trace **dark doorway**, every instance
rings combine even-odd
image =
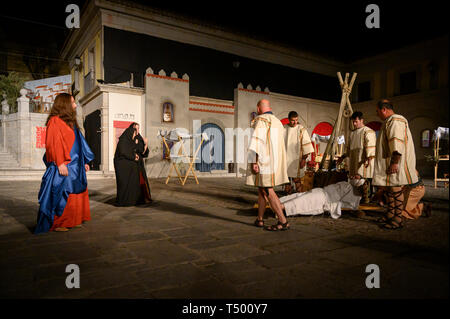
[[[100,170],[101,158],[101,114],[100,110],[98,110],[86,116],[84,123],[85,137],[88,144],[94,154],[94,160],[89,163],[91,170]]]

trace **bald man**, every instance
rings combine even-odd
[[[262,227],[266,230],[272,231],[285,230],[289,229],[289,225],[287,220],[283,213],[280,201],[273,188],[279,185],[287,184],[289,181],[287,174],[286,158],[284,138],[284,128],[279,119],[274,116],[268,100],[264,99],[257,102],[257,111],[258,115],[255,119],[252,126],[254,130],[250,142],[248,154],[248,164],[246,184],[258,187],[258,216],[254,223],[258,227]],[[266,200],[268,200],[278,219],[278,224],[265,227],[263,219],[266,205]]]
[[[418,176],[416,170],[416,158],[414,145],[408,122],[402,115],[395,114],[393,105],[389,100],[385,99],[377,103],[376,111],[379,118],[384,121],[377,139],[373,180],[373,185],[382,187],[387,191],[388,209],[386,216],[380,219],[384,228],[391,229],[397,229],[403,227],[403,221],[402,214],[405,186],[418,183]]]

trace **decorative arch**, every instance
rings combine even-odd
[[[331,135],[333,130],[333,126],[331,123],[323,121],[323,122],[318,123],[313,130],[311,135],[311,139],[313,139],[315,135],[317,135],[323,137],[329,136]],[[310,166],[315,166],[315,155],[314,153],[312,154],[311,155],[311,161],[307,164]],[[312,141],[312,144],[315,150],[315,153],[319,153],[319,145]]]
[[[331,123],[327,122],[319,122],[315,127],[312,132],[312,135],[315,134],[322,136],[330,136],[333,130],[333,126]]]

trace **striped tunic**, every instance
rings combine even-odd
[[[373,179],[373,185],[382,186],[401,186],[415,183],[419,180],[416,171],[416,158],[414,145],[408,122],[402,115],[394,114],[384,121],[377,139],[375,165]],[[387,169],[389,168],[392,155],[395,150],[402,155],[399,164],[399,171],[395,174],[387,174]]]
[[[253,123],[253,133],[250,142],[248,152],[248,163],[246,183],[248,185],[260,187],[273,187],[279,185],[285,184],[289,182],[287,174],[286,163],[286,157],[284,137],[284,128],[279,119],[272,114],[265,113],[256,117]],[[258,164],[261,171],[257,174],[253,174],[251,167],[251,163],[256,163],[256,155],[258,155]]]
[[[300,168],[300,163],[303,155],[307,155],[314,152],[310,137],[306,129],[301,125],[299,124],[294,127],[287,125],[285,127],[285,137],[287,160],[287,172],[289,177],[296,178],[302,178],[305,174],[305,167]]]
[[[349,175],[352,176],[358,174],[364,178],[372,178],[373,174],[374,166],[374,159],[371,160],[369,166],[366,168],[364,164],[367,158],[375,156],[376,140],[376,135],[374,131],[366,126],[353,130],[349,135],[349,139],[346,150],[346,154],[349,158]]]

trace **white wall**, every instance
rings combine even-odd
[[[148,68],[145,83],[145,92],[146,134],[149,141],[150,152],[148,157],[145,161],[147,173],[148,177],[167,177],[169,166],[168,162],[162,160],[162,150],[163,152],[162,140],[157,135],[159,130],[163,129],[167,131],[178,128],[185,128],[189,130],[190,120],[188,116],[189,100],[189,80],[187,76],[180,78],[172,72],[172,76],[166,76],[164,72],[159,71],[159,75],[153,74],[153,70]],[[162,122],[163,113],[162,106],[164,102],[171,102],[174,106],[174,123]]]
[[[18,159],[19,147],[18,120],[17,122],[18,114],[16,113],[12,113],[14,114],[9,114],[4,121],[5,128],[6,151],[10,153],[14,158]]]
[[[31,137],[32,135],[31,144],[31,169],[46,169],[45,165],[43,161],[43,157],[45,153],[45,148],[36,148],[37,131],[37,127],[45,127],[46,119],[47,121],[48,114],[44,114],[30,113],[31,127]]]
[[[108,126],[110,131],[109,138],[109,171],[114,171],[114,165],[113,160],[116,146],[113,121],[127,121],[136,122],[143,126],[142,109],[142,97],[139,95],[128,94],[122,93],[115,93],[109,92],[109,122]]]
[[[267,92],[237,88],[235,91],[235,121],[236,127],[240,127],[244,130],[250,126],[250,116],[251,112],[256,112],[257,102],[262,99],[269,99],[274,115],[281,120],[287,117],[290,111],[296,111],[299,115],[299,120],[302,125],[306,127],[310,136],[314,128],[319,122],[326,121],[333,125],[336,119],[340,104],[331,102],[292,96],[271,92]],[[246,163],[238,163],[237,176],[245,175],[246,167]],[[325,142],[320,144],[319,152],[323,152],[326,146]],[[248,149],[248,141],[245,139],[244,149]],[[245,162],[247,159],[246,152],[245,154]]]
[[[36,141],[37,127],[45,127],[45,124],[48,114],[32,113],[21,115],[18,113],[13,113],[5,117],[4,124],[6,128],[6,151],[10,153],[19,163],[23,168],[40,169],[46,169],[42,159],[45,152],[45,148],[37,148]]]

